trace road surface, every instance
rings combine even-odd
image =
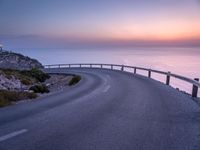
[[[82,80],[76,85],[71,88],[31,102],[25,102],[0,109],[0,150],[200,150],[200,107],[188,96],[177,91],[172,88],[152,79],[147,78],[142,76],[120,71],[114,71],[106,69],[77,69],[51,69],[46,71],[53,73],[74,73],[82,75]]]

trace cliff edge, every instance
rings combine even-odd
[[[27,70],[33,68],[43,68],[42,64],[38,61],[35,59],[33,59],[31,58],[18,53],[6,51],[2,51],[1,49],[0,54],[0,68],[5,69],[10,69],[23,70]]]

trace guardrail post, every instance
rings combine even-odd
[[[80,65],[80,69],[82,67],[81,63]]]
[[[71,67],[70,63],[69,65],[69,69]]]
[[[149,69],[148,74],[148,78],[151,78],[151,69]]]
[[[169,71],[166,77],[166,85],[170,85],[170,73]]]
[[[61,68],[60,63],[58,67],[60,68],[60,66]]]
[[[121,70],[122,71],[124,71],[124,65],[122,65]]]
[[[111,69],[113,70],[113,65],[111,65]]]
[[[90,64],[90,68],[92,68],[92,64]]]
[[[135,66],[134,71],[134,73],[135,75],[137,70]]]
[[[101,63],[101,68],[103,68],[103,65]]]
[[[192,93],[192,97],[195,98],[197,97],[198,93],[198,87],[195,85],[193,85]],[[199,81],[199,78],[195,78],[194,80]]]

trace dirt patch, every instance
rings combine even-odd
[[[49,76],[52,76],[44,82],[48,88],[50,92],[52,92],[60,90],[66,87],[67,86],[69,86],[69,82],[72,80],[73,76],[71,75],[56,75],[53,74]]]

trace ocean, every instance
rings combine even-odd
[[[82,48],[76,49],[38,49],[36,48],[32,49],[28,48],[18,49],[11,49],[16,52],[19,52],[27,56],[38,59],[42,63],[45,65],[50,64],[86,63],[105,63],[120,64],[129,65],[148,68],[155,69],[163,71],[169,71],[173,73],[185,76],[193,79],[196,78],[200,78],[200,47],[153,47],[149,48],[145,47],[139,47],[135,48],[98,48],[80,49]],[[187,92],[191,94],[192,85],[184,82],[177,79],[171,78],[171,84],[174,88],[178,88]],[[165,76],[153,73],[152,76],[153,78],[162,82],[165,82],[166,79]],[[143,75],[147,75],[147,72],[141,71],[137,72]],[[200,88],[199,92],[198,96],[200,96]]]

